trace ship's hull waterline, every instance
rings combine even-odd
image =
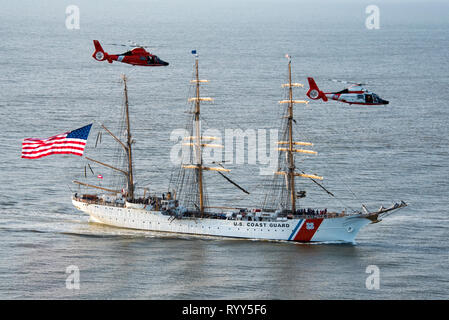
[[[352,215],[332,218],[325,218],[289,219],[285,221],[253,221],[201,218],[175,218],[169,215],[165,215],[158,211],[151,211],[143,209],[121,207],[89,203],[72,199],[73,206],[90,215],[90,221],[116,227],[140,230],[165,232],[205,236],[212,236],[251,239],[308,242],[343,242],[354,243],[356,235],[362,227],[370,223],[369,219]]]

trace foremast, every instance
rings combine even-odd
[[[323,178],[319,176],[297,172],[294,159],[294,153],[318,154],[317,152],[310,150],[298,149],[294,148],[295,145],[312,146],[314,144],[307,142],[301,142],[293,141],[293,121],[294,123],[293,108],[293,104],[306,104],[309,102],[305,100],[293,100],[293,88],[298,87],[303,87],[303,85],[299,83],[292,83],[292,74],[291,57],[287,55],[288,63],[288,83],[281,86],[288,88],[288,100],[282,100],[278,103],[288,105],[287,116],[287,131],[288,141],[278,141],[278,145],[286,145],[289,147],[279,147],[278,151],[287,153],[287,171],[277,171],[276,174],[286,175],[287,180],[287,189],[289,190],[289,194],[291,206],[291,211],[294,215],[296,211],[296,199],[297,197],[295,189],[295,177],[299,176],[312,179],[317,179],[322,180]]]
[[[199,66],[198,55],[195,59],[195,81],[196,91],[195,108],[194,117],[196,140],[195,147],[196,151],[197,167],[198,182],[199,204],[201,214],[205,213],[204,212],[204,200],[203,177],[202,142],[201,136],[200,121],[200,100],[201,102],[200,93]]]

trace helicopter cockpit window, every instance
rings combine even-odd
[[[371,94],[367,94],[366,96],[365,94],[365,102],[368,103],[373,103],[373,96]]]
[[[373,94],[373,99],[376,104],[379,100],[379,97],[375,94]]]
[[[359,100],[363,100],[364,96],[362,95],[357,95],[357,99]]]

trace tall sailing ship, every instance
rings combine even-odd
[[[138,197],[135,188],[133,169],[132,139],[129,112],[127,80],[123,75],[125,101],[124,106],[124,121],[126,141],[123,141],[102,124],[102,127],[118,144],[122,150],[125,165],[121,168],[87,157],[87,160],[115,171],[124,177],[125,185],[120,191],[79,181],[74,182],[85,187],[102,190],[105,194],[74,194],[72,198],[73,206],[90,215],[90,221],[106,225],[124,228],[206,236],[212,236],[268,240],[282,240],[302,242],[354,242],[359,230],[367,224],[378,222],[392,211],[406,206],[405,202],[397,203],[389,207],[370,212],[362,205],[363,210],[349,213],[344,211],[311,210],[297,207],[297,199],[305,196],[304,191],[296,191],[295,180],[299,177],[311,180],[325,189],[319,182],[322,177],[297,170],[294,158],[295,153],[314,154],[316,152],[296,146],[312,146],[312,143],[295,141],[293,135],[294,105],[308,102],[293,99],[293,89],[303,85],[292,82],[291,58],[288,62],[288,83],[283,85],[288,91],[288,98],[279,102],[287,107],[284,121],[282,141],[278,141],[279,162],[278,169],[274,174],[275,180],[282,185],[279,192],[269,192],[274,201],[267,201],[259,208],[243,208],[213,207],[209,206],[205,189],[206,172],[215,171],[222,175],[229,181],[242,189],[224,174],[229,171],[222,166],[206,166],[203,162],[203,148],[222,147],[214,142],[215,138],[202,135],[200,126],[201,104],[213,99],[200,96],[201,85],[208,82],[199,78],[198,55],[195,56],[195,76],[191,83],[195,90],[195,96],[188,99],[192,106],[189,130],[191,135],[184,138],[184,144],[190,151],[187,163],[183,163],[179,169],[178,186],[174,190],[161,194],[148,193],[144,190],[143,196]],[[276,205],[269,208],[269,203]]]

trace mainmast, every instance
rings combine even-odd
[[[228,172],[231,170],[215,167],[207,167],[203,165],[202,152],[202,147],[217,147],[222,148],[222,145],[207,143],[208,140],[216,140],[216,137],[206,137],[201,135],[200,110],[200,105],[201,101],[213,101],[213,99],[208,97],[200,97],[200,84],[209,82],[206,80],[199,80],[199,65],[198,56],[195,50],[191,52],[195,55],[195,79],[190,81],[195,84],[195,97],[189,98],[188,102],[194,102],[194,131],[194,136],[186,137],[185,139],[191,141],[185,144],[194,148],[195,150],[196,159],[194,164],[187,164],[182,166],[183,168],[196,170],[197,178],[197,189],[199,200],[198,208],[202,216],[204,214],[205,204],[205,197],[203,177],[203,171],[217,171]]]
[[[302,145],[311,146],[314,144],[307,142],[297,142],[293,141],[293,123],[294,119],[293,114],[293,104],[307,104],[309,101],[301,100],[293,100],[293,87],[303,87],[303,85],[299,83],[292,83],[292,76],[291,57],[287,55],[288,61],[288,83],[281,86],[288,87],[288,100],[283,100],[278,103],[283,104],[288,104],[287,129],[288,141],[279,141],[278,145],[288,145],[288,148],[282,147],[277,149],[280,151],[287,152],[287,169],[289,170],[275,172],[278,174],[287,175],[287,187],[289,191],[289,195],[291,204],[291,211],[294,215],[296,211],[296,200],[295,181],[295,177],[299,176],[312,179],[318,179],[322,180],[323,178],[319,176],[296,172],[294,157],[295,152],[311,154],[317,154],[315,151],[299,149],[294,148],[294,145]]]

